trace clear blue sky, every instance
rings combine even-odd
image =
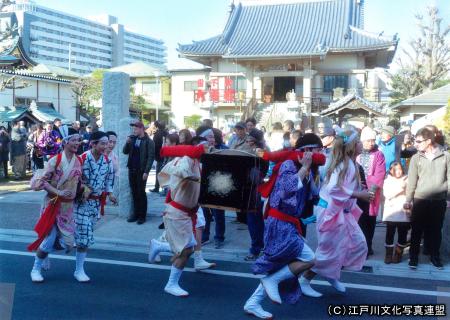
[[[94,0],[37,0],[36,3],[58,10],[86,17],[107,13],[119,18],[119,22],[125,25],[134,31],[152,36],[164,40],[168,49],[168,68],[188,66],[188,62],[179,59],[176,50],[178,43],[189,43],[193,40],[201,40],[221,33],[227,19],[227,12],[230,0]],[[413,36],[417,30],[414,17],[418,13],[425,13],[426,5],[430,3],[437,5],[446,25],[450,23],[450,0],[365,0],[365,30],[379,32],[384,31],[385,35],[399,34],[401,47]]]

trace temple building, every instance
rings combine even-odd
[[[221,34],[208,39],[180,45],[178,49],[181,56],[209,67],[201,69],[195,82],[194,71],[178,70],[172,74],[172,96],[177,95],[173,87],[183,87],[185,93],[190,90],[193,108],[200,108],[216,121],[216,125],[221,127],[248,115],[256,115],[261,124],[267,125],[287,119],[310,121],[312,116],[318,116],[332,104],[352,93],[370,103],[380,104],[387,101],[389,95],[383,70],[392,62],[399,39],[395,36],[388,36],[364,30],[364,0],[338,0],[280,1],[240,1],[231,5],[228,20]],[[193,112],[184,106],[178,106],[173,99],[172,108],[177,125],[182,126],[183,118]],[[176,86],[177,80],[186,78],[186,72],[190,77],[183,86]],[[379,110],[362,103],[366,110]]]

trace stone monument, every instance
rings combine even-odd
[[[128,175],[127,162],[128,156],[123,154],[122,150],[127,138],[130,134],[131,130],[129,125],[132,120],[129,113],[130,95],[130,80],[127,74],[120,72],[105,72],[103,80],[102,115],[103,126],[105,131],[114,131],[118,134],[117,141],[117,145],[114,151],[119,157],[119,181],[115,181],[119,186],[119,195],[118,199],[119,203],[118,207],[109,207],[107,211],[116,213],[121,217],[127,217],[131,213],[132,207],[131,194],[128,179]]]

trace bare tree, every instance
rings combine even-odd
[[[400,67],[400,71],[393,76],[394,96],[407,98],[421,93],[425,91],[433,89],[433,85],[438,81],[443,79],[448,75],[450,64],[450,45],[448,37],[450,30],[450,25],[442,27],[442,19],[439,15],[439,11],[437,7],[429,6],[426,11],[426,18],[422,15],[418,14],[415,16],[419,32],[416,38],[410,41],[408,49],[402,49],[405,55],[405,59],[399,58],[397,61]]]

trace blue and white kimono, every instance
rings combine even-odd
[[[89,199],[85,200],[81,200],[75,206],[74,216],[76,225],[75,240],[76,246],[81,248],[88,247],[94,244],[93,229],[96,222],[100,216],[101,203],[100,198],[104,192],[109,193],[113,192],[114,180],[114,171],[111,159],[108,159],[102,154],[97,162],[90,151],[87,151],[83,157],[85,157],[84,163],[82,169],[82,180],[84,185],[91,190]]]

